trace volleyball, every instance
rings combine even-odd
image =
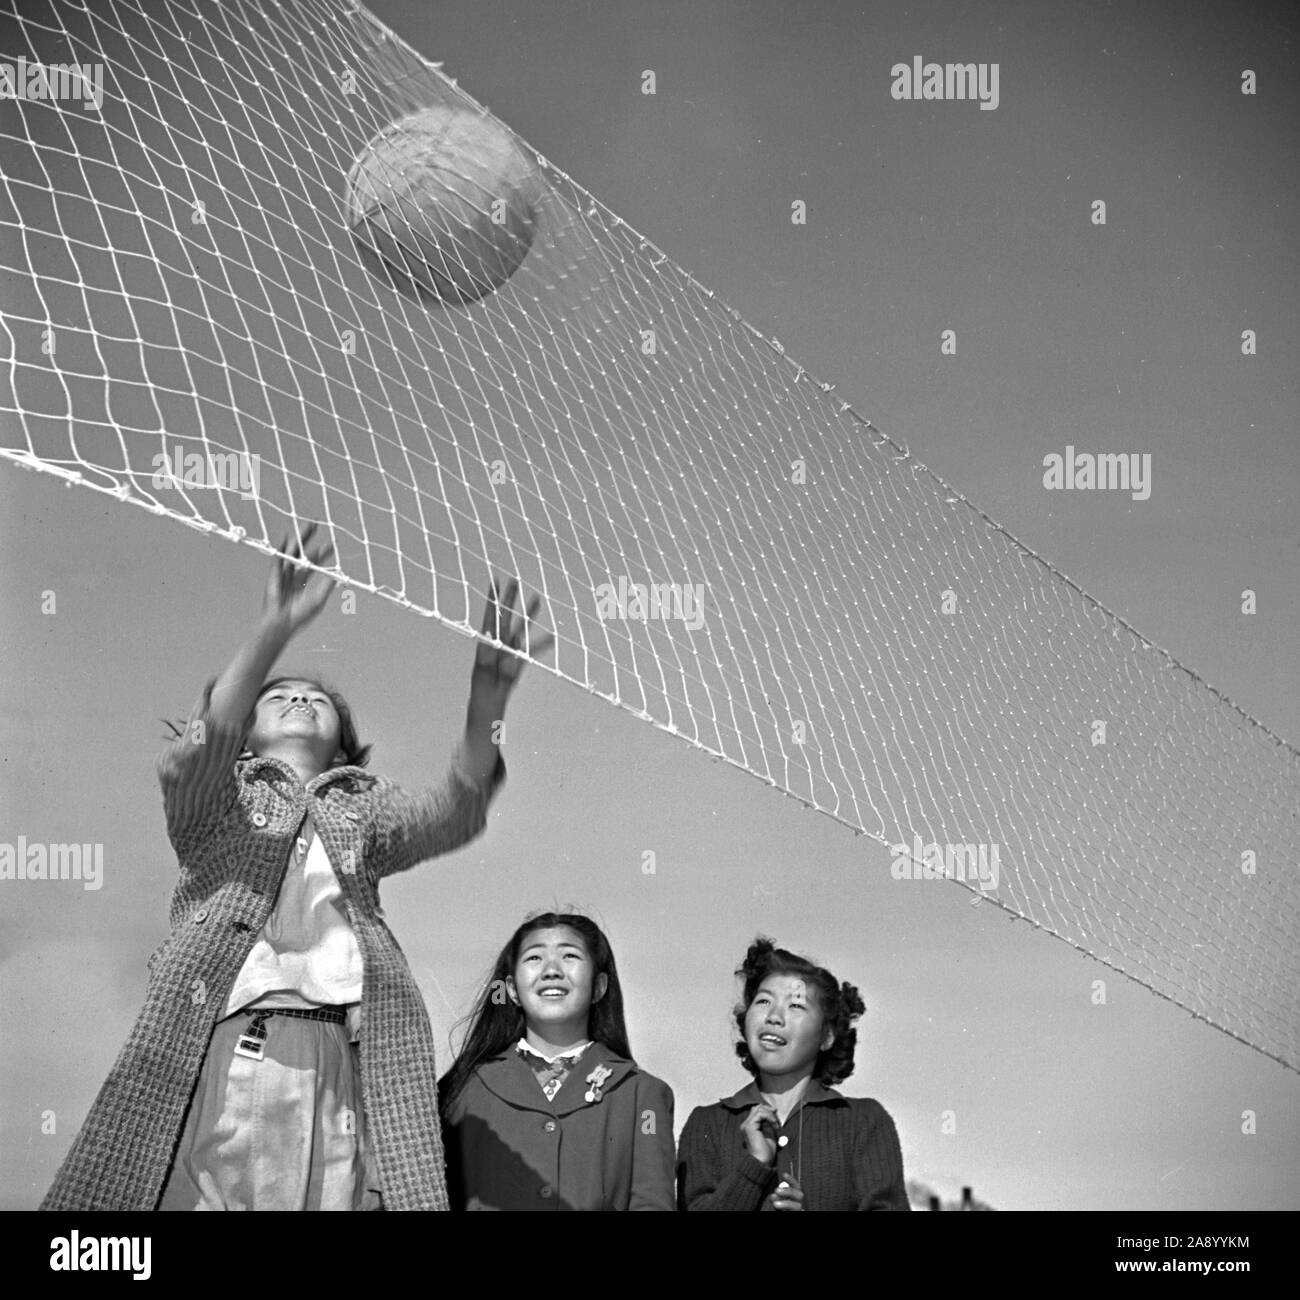
[[[347,176],[347,223],[369,269],[387,284],[424,305],[468,304],[498,289],[520,266],[533,243],[543,185],[540,174],[506,127],[478,110],[453,103],[426,108],[393,122],[370,141],[355,160]]]

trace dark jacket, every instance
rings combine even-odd
[[[810,1079],[801,1102],[778,1131],[778,1149],[774,1166],[765,1166],[750,1154],[740,1129],[750,1109],[764,1100],[755,1082],[728,1099],[693,1110],[682,1132],[678,1155],[679,1207],[688,1210],[772,1210],[768,1197],[784,1174],[792,1175],[805,1192],[804,1210],[910,1210],[898,1136],[893,1120],[877,1100],[849,1098]]]
[[[489,1210],[673,1210],[673,1094],[666,1084],[597,1041],[582,1056],[552,1101],[548,1101],[531,1068],[513,1047],[480,1065],[443,1114],[449,1185],[454,1209]],[[588,1076],[598,1064],[611,1069],[598,1101],[587,1101]]]
[[[179,862],[179,879],[170,905],[171,935],[149,959],[150,977],[143,1009],[41,1206],[47,1210],[152,1210],[160,1198],[214,1025],[223,1015],[229,992],[274,906],[295,837],[309,812],[336,871],[345,909],[364,957],[360,1049],[365,1116],[387,1209],[448,1209],[436,1098],[435,1044],[423,1000],[379,904],[379,880],[472,840],[484,828],[487,807],[505,773],[501,760],[487,784],[473,782],[458,754],[441,784],[409,792],[356,766],[334,768],[303,786],[289,765],[267,757],[238,761],[244,728],[219,726],[209,714],[210,682],[185,731],[158,762],[168,831]]]

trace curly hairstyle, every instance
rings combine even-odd
[[[267,680],[259,690],[246,726],[250,729],[257,704],[267,692],[288,682],[302,682],[311,685],[329,697],[339,718],[340,730],[339,750],[343,765],[364,767],[369,763],[372,745],[360,743],[353,714],[343,695],[317,677],[310,674],[286,674]],[[178,738],[184,734],[185,724],[163,719],[170,733],[169,739]],[[253,752],[245,747],[240,754],[241,760],[253,757]]]
[[[822,1013],[824,1027],[834,1028],[834,1040],[829,1048],[819,1052],[814,1066],[813,1077],[825,1086],[834,1086],[853,1074],[857,1032],[853,1024],[867,1010],[857,988],[847,982],[842,983],[828,970],[799,955],[776,947],[773,939],[759,935],[749,947],[744,962],[734,973],[743,980],[742,1000],[734,1007],[734,1018],[740,1037],[734,1048],[744,1067],[757,1079],[759,1072],[745,1040],[745,1017],[764,980],[774,974],[800,977],[817,990],[817,1004]]]
[[[594,921],[581,913],[552,911],[535,914],[525,919],[500,952],[468,1016],[456,1026],[457,1030],[468,1023],[469,1029],[454,1063],[437,1085],[444,1110],[453,1102],[479,1065],[513,1046],[527,1029],[522,1008],[500,993],[513,974],[527,937],[540,930],[567,926],[583,938],[597,975],[607,976],[606,993],[591,1006],[587,1036],[601,1042],[618,1054],[632,1060],[625,1021],[623,995],[612,948],[606,935]]]

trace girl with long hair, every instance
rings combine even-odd
[[[640,1069],[632,1057],[624,1019],[623,996],[612,948],[602,930],[585,915],[548,912],[526,919],[506,943],[476,1001],[463,1047],[440,1087],[452,1209],[475,1210],[673,1210],[673,1095],[666,1083]]]

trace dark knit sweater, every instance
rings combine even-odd
[[[911,1210],[905,1188],[900,1144],[894,1122],[880,1103],[872,1099],[851,1099],[810,1079],[801,1102],[778,1131],[778,1150],[773,1166],[764,1165],[750,1154],[740,1129],[751,1107],[763,1102],[757,1083],[714,1105],[694,1109],[681,1134],[678,1153],[678,1197],[680,1209],[736,1211],[772,1210],[768,1197],[784,1174],[796,1177],[803,1190],[805,1210]]]

